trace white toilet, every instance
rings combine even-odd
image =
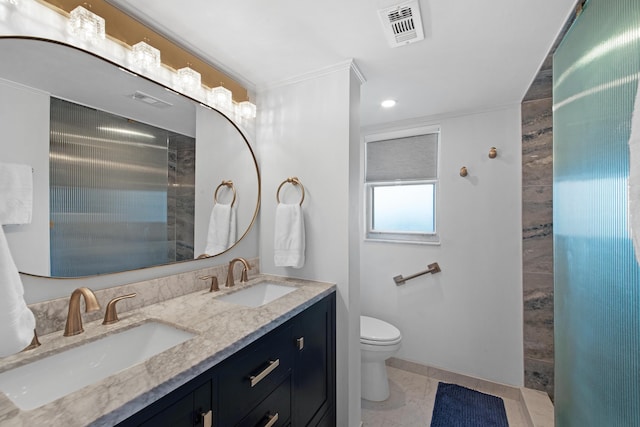
[[[389,396],[389,387],[385,364],[385,360],[394,355],[400,347],[401,339],[401,333],[396,327],[382,320],[366,316],[360,316],[360,324],[361,372],[362,398],[371,401],[381,401],[386,400]]]

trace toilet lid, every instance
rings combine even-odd
[[[400,341],[401,337],[400,331],[394,326],[382,320],[366,316],[360,316],[360,341],[364,343],[370,343],[382,345],[394,344]]]

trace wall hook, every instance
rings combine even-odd
[[[459,173],[461,177],[466,177],[468,175],[468,171],[466,167],[466,166],[461,167],[461,168]]]
[[[497,156],[497,151],[496,147],[491,147],[489,151],[488,157],[492,159],[496,158]]]

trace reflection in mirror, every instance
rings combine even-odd
[[[194,155],[195,142],[193,138],[59,99],[51,98],[50,111],[50,217],[51,275],[55,277],[73,277],[135,269],[193,258],[193,227],[183,227],[184,223],[193,224],[193,207],[195,194],[192,185],[185,186],[188,191],[181,195],[182,203],[178,204],[176,198],[177,174],[176,155],[169,156],[169,152],[176,153],[180,149],[182,159],[185,151]],[[195,164],[192,157],[180,174],[181,178],[192,184]]]
[[[255,157],[245,137],[231,121],[219,112],[86,52],[60,43],[28,38],[0,38],[0,123],[4,136],[0,141],[4,161],[31,165],[34,171],[34,211],[32,225],[4,227],[19,271],[36,275],[74,277],[135,269],[195,258],[205,253],[206,240],[216,187],[223,181],[232,180],[237,194],[237,242],[246,235],[255,220],[259,204],[260,180]],[[225,204],[229,194],[220,191],[219,200]],[[215,253],[206,253],[211,256],[227,250],[233,243]]]

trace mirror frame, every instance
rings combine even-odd
[[[79,279],[84,279],[94,277],[102,277],[113,274],[119,274],[134,271],[138,271],[160,267],[204,260],[212,258],[227,253],[241,242],[253,227],[258,216],[261,202],[261,175],[257,159],[254,151],[246,136],[239,126],[223,112],[178,90],[168,86],[116,62],[85,49],[60,41],[41,37],[13,35],[8,36],[4,35],[0,35],[0,42],[4,40],[25,40],[36,41],[63,46],[94,57],[105,62],[110,65],[127,72],[138,78],[141,78],[182,96],[195,103],[215,111],[225,118],[236,130],[242,138],[251,155],[256,174],[257,182],[257,199],[255,209],[250,222],[243,234],[236,241],[236,242],[224,251],[214,255],[209,255],[203,254],[193,259],[170,262],[171,263],[153,265],[130,270],[122,270],[85,276],[69,277],[61,277],[45,276],[23,272],[19,273],[27,276],[58,280]]]

